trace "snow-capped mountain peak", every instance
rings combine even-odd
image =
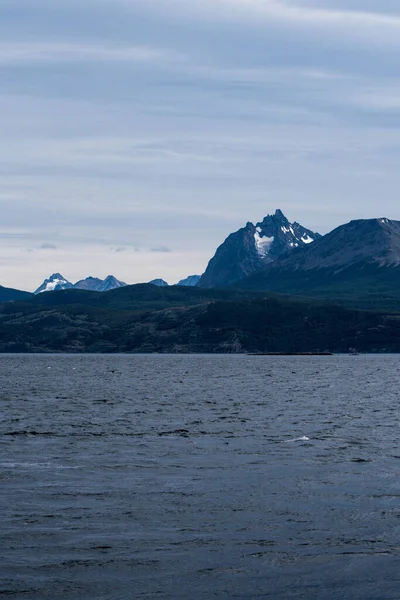
[[[53,273],[49,278],[44,280],[44,281],[41,285],[34,293],[37,294],[45,292],[65,289],[69,289],[73,287],[73,284],[67,280],[59,273]]]
[[[256,250],[261,259],[267,260],[267,262],[271,262],[287,251],[311,243],[321,236],[305,228],[297,222],[291,224],[279,208],[273,215],[267,215],[262,222],[256,224],[256,231],[254,235]]]

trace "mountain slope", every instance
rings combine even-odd
[[[266,216],[262,222],[255,224],[248,222],[246,226],[231,234],[217,250],[214,256],[210,261],[198,284],[199,287],[215,287],[229,285],[258,271],[285,253],[299,247],[306,246],[321,236],[309,230],[297,223],[290,223],[280,210],[276,210],[275,214]]]
[[[179,281],[177,284],[179,286],[193,287],[197,285],[202,277],[199,275],[191,275],[186,278]]]
[[[383,219],[356,220],[337,228],[308,247],[297,249],[244,280],[238,281],[236,286],[247,289],[271,291],[288,294],[298,294],[350,301],[355,306],[388,310],[400,310],[400,222]]]
[[[28,300],[33,296],[31,293],[6,287],[0,286],[0,302],[6,302],[22,300]]]
[[[102,281],[100,283],[95,291],[102,292],[107,292],[111,290],[122,288],[127,286],[127,284],[117,279],[113,276],[109,275]]]

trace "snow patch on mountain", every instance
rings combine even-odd
[[[56,278],[56,279],[47,282],[45,285],[44,289],[43,289],[39,292],[42,293],[46,291],[53,291],[58,287],[65,285],[67,281],[63,279]]]
[[[307,234],[305,234],[301,239],[303,243],[308,244],[314,242],[314,239]]]
[[[262,236],[261,231],[262,231],[260,227],[257,227],[254,237],[256,248],[258,253],[260,257],[264,257],[268,255],[270,249],[274,241],[274,237]]]

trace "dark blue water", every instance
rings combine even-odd
[[[400,596],[400,356],[287,357],[197,356],[32,356],[0,356],[0,555],[0,596],[39,600],[130,599],[194,599],[225,598],[399,600]]]

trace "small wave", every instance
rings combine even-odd
[[[185,429],[175,429],[177,430],[168,431],[164,431],[158,432],[158,436],[163,437],[163,436],[176,435],[184,436],[185,437],[189,435],[189,430]]]
[[[24,430],[20,430],[18,431],[12,431],[3,433],[0,435],[7,436],[29,436],[27,435],[36,436],[49,436],[56,435],[52,432],[47,431],[43,432],[39,432],[34,430],[32,431]]]
[[[40,469],[59,469],[57,470],[66,469],[77,469],[84,468],[80,465],[74,466],[62,465],[58,465],[54,463],[42,463],[20,462],[0,462],[0,468],[5,469],[25,468]]]
[[[285,440],[286,443],[301,442],[311,441],[309,440],[311,439],[305,436],[303,436],[301,437],[289,440]]]
[[[53,465],[50,463],[40,463],[20,462],[2,462],[4,463],[0,463],[0,468],[51,468]]]

